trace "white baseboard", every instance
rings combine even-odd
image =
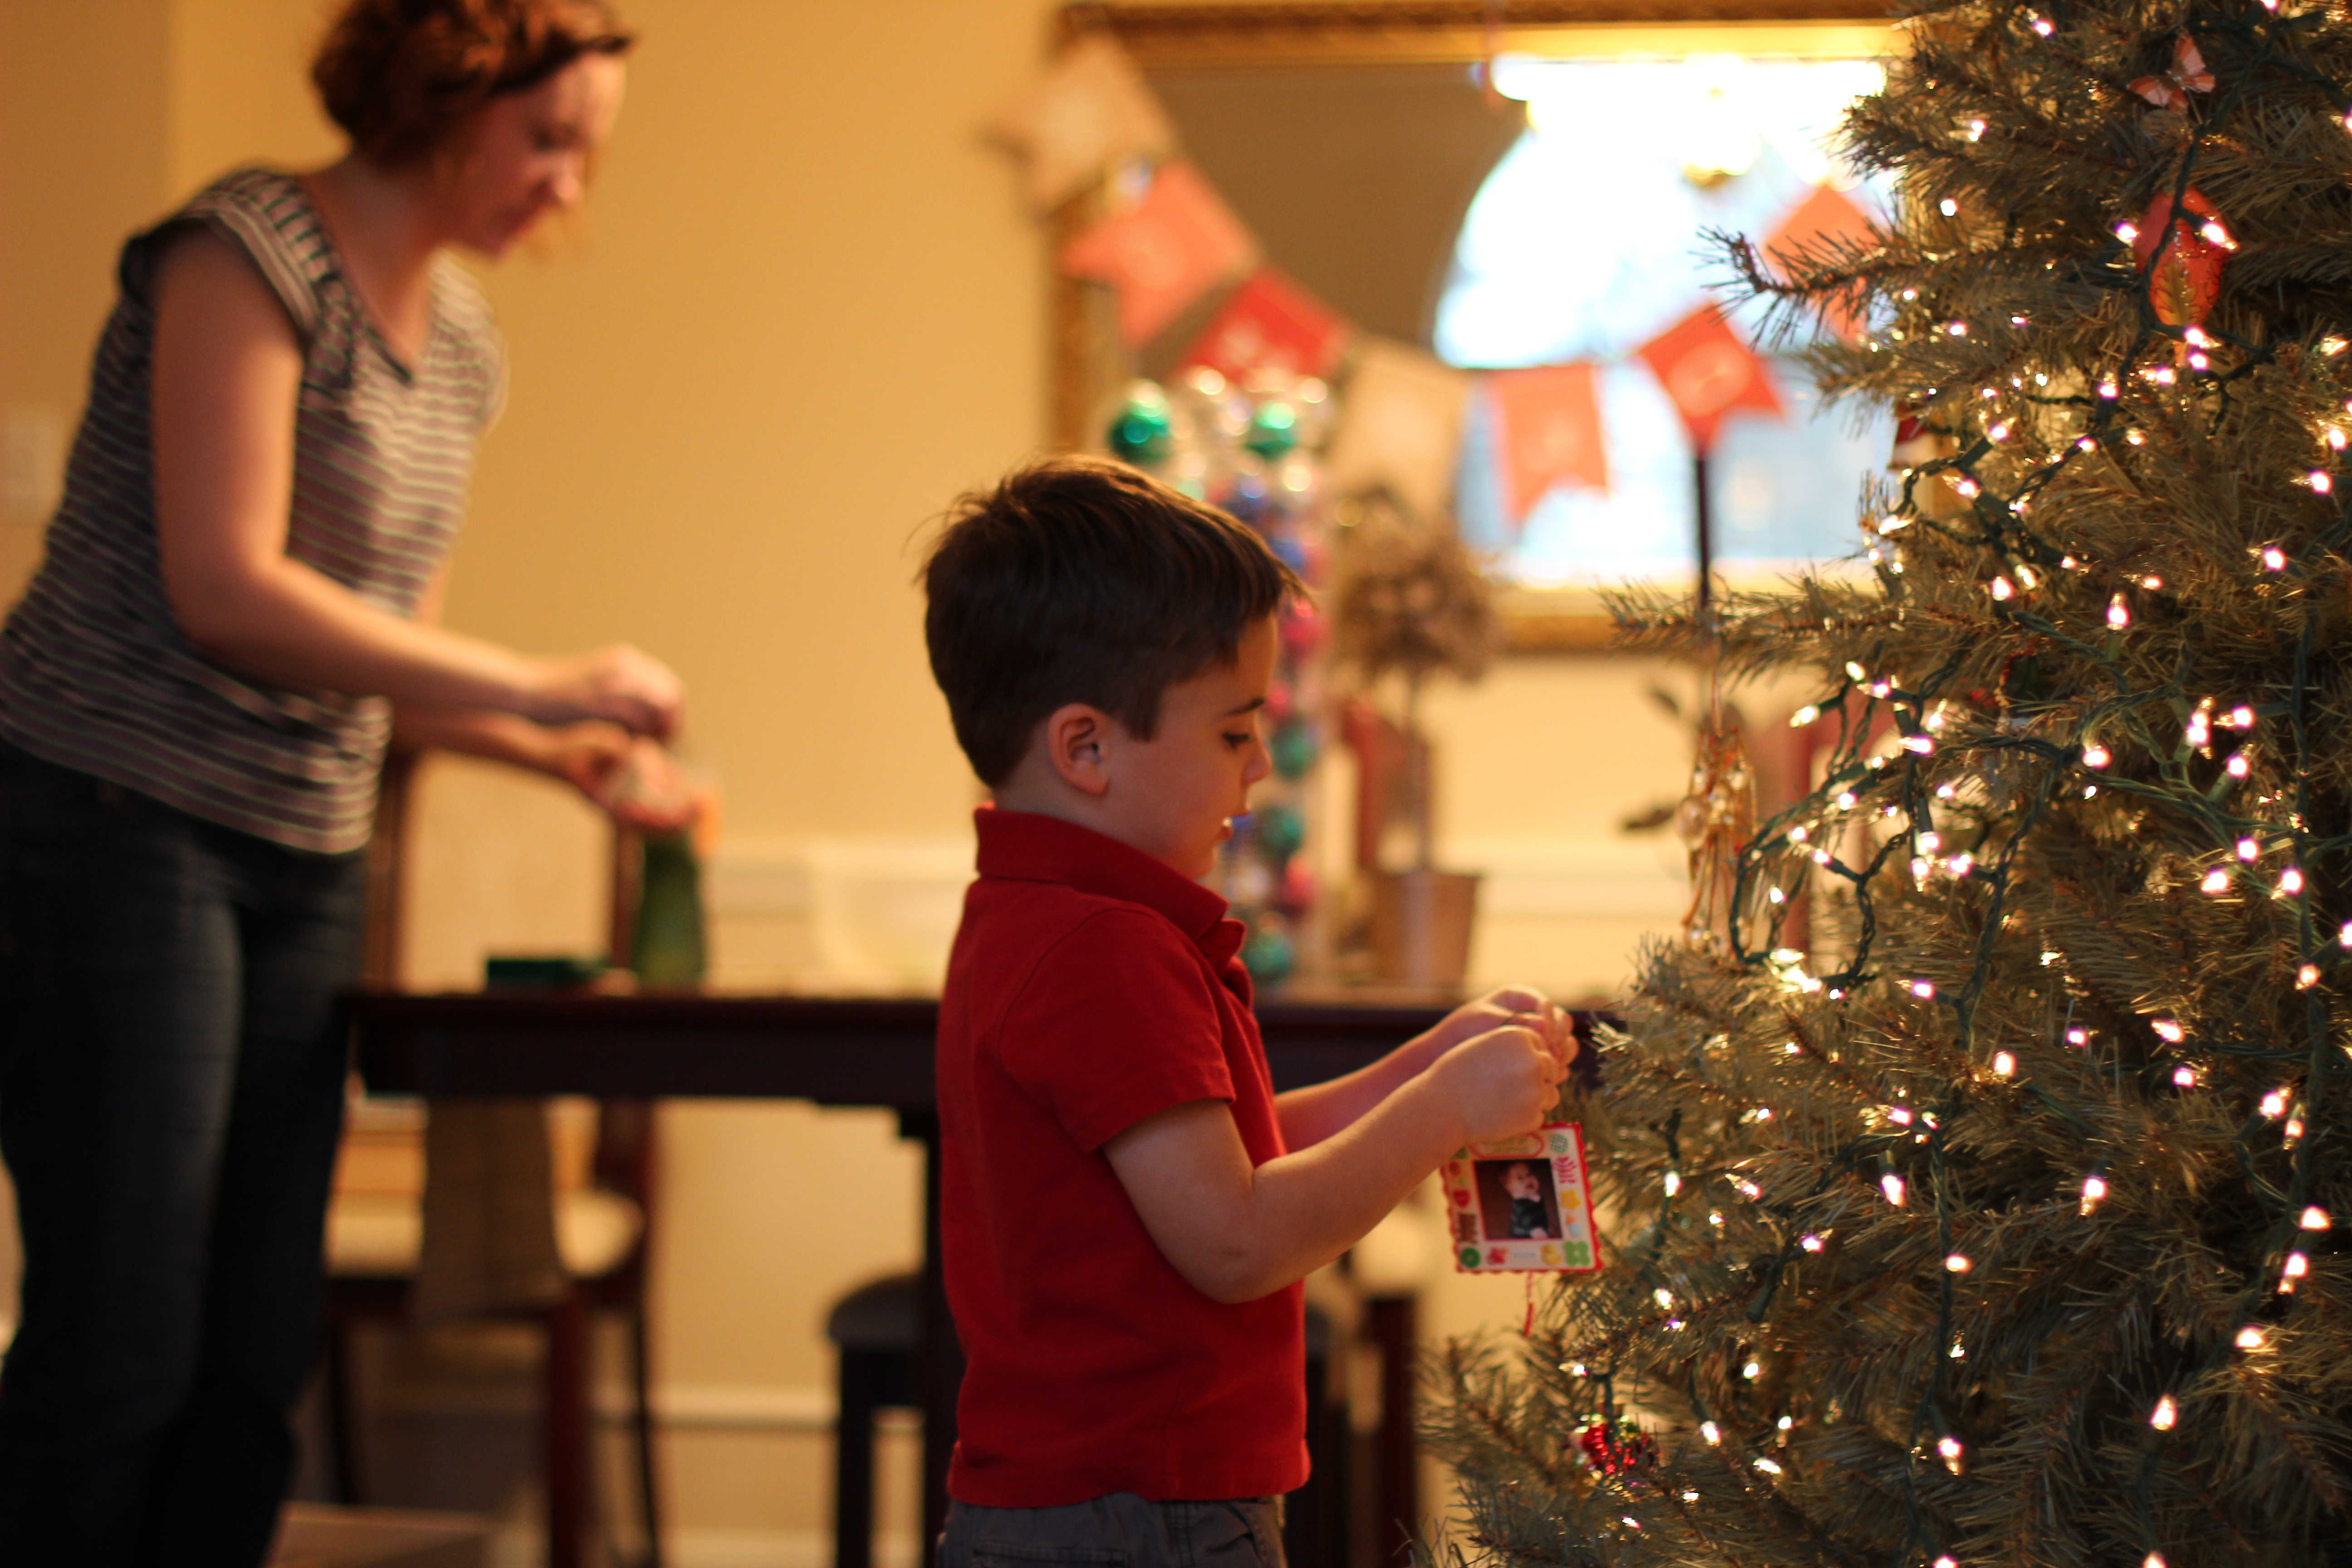
[[[673,1384],[656,1386],[652,1394],[656,1423],[660,1429],[830,1435],[836,1425],[836,1401],[833,1390],[816,1386],[740,1384]],[[442,1381],[388,1389],[374,1405],[380,1413],[411,1416],[525,1420],[535,1417],[539,1392],[535,1384],[505,1380],[459,1383]],[[607,1384],[597,1389],[592,1404],[600,1421],[609,1424],[623,1422],[634,1414],[629,1394],[622,1384]],[[887,1407],[877,1413],[877,1427],[883,1433],[919,1430],[919,1418],[915,1411]]]

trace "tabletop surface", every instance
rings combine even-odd
[[[376,1093],[772,1097],[915,1110],[933,1105],[932,1046],[939,1011],[938,998],[695,993],[604,994],[583,992],[489,991],[433,994],[373,991],[352,994],[344,1002],[364,1079]],[[1301,994],[1264,997],[1255,1008],[1277,1089],[1320,1081],[1364,1065],[1443,1018],[1453,999]]]

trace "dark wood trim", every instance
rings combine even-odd
[[[1464,65],[1501,52],[1556,52],[1567,35],[1595,26],[1730,26],[1796,22],[1888,23],[1895,13],[1885,0],[1408,0],[1389,4],[1341,0],[1191,5],[1083,3],[1067,5],[1063,13],[1066,32],[1108,31],[1149,70],[1238,66]]]

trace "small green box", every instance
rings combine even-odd
[[[552,955],[488,955],[485,962],[485,988],[496,990],[561,990],[585,986],[599,978],[608,967],[605,959],[560,954]]]

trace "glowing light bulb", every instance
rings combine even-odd
[[[2160,1397],[2150,1416],[2149,1424],[2157,1430],[2169,1430],[2174,1426],[2177,1417],[2177,1407],[2171,1395],[2168,1393]]]
[[[2288,1281],[2299,1279],[2308,1275],[2309,1262],[2307,1256],[2300,1250],[2289,1253],[2283,1266],[2283,1279]],[[2283,1284],[2282,1290],[2292,1290],[2292,1284]]]
[[[2054,32],[2054,25],[2045,18],[2035,16],[2031,23],[2032,31],[2043,37],[2051,37]]]
[[[2282,895],[2291,897],[2300,894],[2305,885],[2305,879],[2298,868],[2289,867],[2282,874],[2279,880],[2279,890]]]
[[[1946,216],[1952,216],[1957,215],[1958,209],[1957,202],[1951,198],[1946,197],[1939,202],[1939,211]]]
[[[1989,592],[1993,600],[2005,602],[2012,597],[2014,590],[2009,579],[2004,576],[1997,576],[1989,586]]]
[[[1956,319],[1947,323],[1946,330],[1948,334],[1956,338],[1965,337],[1969,331],[1967,323],[1963,321]]]
[[[2175,1070],[2172,1076],[2172,1082],[2179,1088],[2189,1089],[2196,1087],[2198,1080],[2198,1076],[2194,1068],[2188,1064],[2180,1064]]]
[[[2085,1177],[2082,1189],[2082,1194],[2079,1205],[2079,1213],[2084,1216],[2089,1215],[2107,1194],[2108,1189],[2107,1184],[2102,1176],[2095,1173]]]
[[[1800,1245],[1802,1249],[1810,1253],[1818,1253],[1823,1249],[1823,1240],[1819,1235],[1808,1234],[1801,1238]]]
[[[1699,1430],[1705,1441],[1711,1446],[1719,1444],[1721,1440],[1721,1430],[1715,1422],[1708,1420],[1701,1423]]]
[[[1971,1260],[1964,1255],[1955,1253],[1948,1256],[1945,1260],[1945,1267],[1948,1272],[1959,1274],[1968,1272],[1972,1266]]]
[[[1909,1127],[1914,1120],[1912,1112],[1906,1107],[1895,1106],[1888,1106],[1885,1112],[1888,1119],[1899,1125]]]
[[[1884,1196],[1893,1206],[1905,1206],[1906,1186],[1902,1176],[1895,1173],[1887,1173],[1882,1176],[1880,1184]]]
[[[2283,1088],[2273,1089],[2265,1095],[2260,1105],[2261,1114],[2269,1119],[2275,1119],[2284,1112],[2288,1100],[2288,1091]]]
[[[2250,862],[2257,858],[2260,849],[2258,842],[2250,837],[2242,838],[2236,843],[2235,851],[2241,860]]]
[[[2152,592],[2161,591],[2165,585],[2164,579],[2158,575],[2151,574],[2141,578],[2141,586]]]
[[[1844,666],[1844,669],[1849,678],[1857,681],[1867,680],[1867,672],[1858,662],[1850,660]]]
[[[2231,878],[2230,872],[2226,868],[2217,867],[2207,872],[2200,884],[2200,890],[2210,896],[2225,892],[2230,889]]]
[[[2313,470],[2306,476],[2307,483],[2315,493],[2325,495],[2332,492],[2333,483],[2331,476],[2323,470]]]
[[[1771,1459],[1759,1457],[1753,1461],[1755,1468],[1767,1473],[1777,1476],[1783,1473],[1782,1467]]]
[[[2249,1324],[2241,1329],[2235,1337],[2235,1343],[2239,1349],[2248,1351],[2257,1351],[2265,1347],[2266,1336],[2260,1325]]]
[[[1668,1197],[1675,1196],[1681,1190],[1682,1179],[1678,1172],[1669,1170],[1664,1177],[1664,1189]]]
[[[2140,1568],[2168,1568],[2167,1562],[2159,1552],[2150,1551],[2146,1557]]]
[[[2094,769],[2104,769],[2111,763],[2112,757],[2108,750],[2096,742],[2084,745],[2082,760],[2084,767]]]
[[[2119,384],[2113,377],[2101,380],[2097,387],[2097,394],[2102,399],[2114,400],[2119,396]]]
[[[2264,547],[2261,553],[2261,561],[2265,569],[2272,572],[2283,571],[2288,562],[2284,551],[2276,545]]]
[[[2127,628],[2131,623],[2130,610],[2122,595],[2117,593],[2112,597],[2105,613],[2106,623],[2113,630],[2121,631]]]
[[[1663,1308],[1671,1308],[1673,1299],[1670,1292],[1664,1289],[1659,1289],[1654,1291],[1654,1297],[1659,1306]]]
[[[1932,999],[1936,994],[1936,988],[1931,982],[1925,980],[1916,980],[1911,984],[1910,988],[1915,996],[1923,999]]]
[[[1915,755],[1923,756],[1932,755],[1937,748],[1933,739],[1924,734],[1915,734],[1904,737],[1901,742],[1902,749]]]
[[[1742,1369],[1743,1379],[1754,1380],[1760,1375],[1760,1363],[1752,1360],[1746,1363]]]
[[[2231,777],[2242,779],[2248,775],[2251,764],[2245,753],[2242,752],[2233,754],[2228,758],[2224,765],[2226,773]]]
[[[1795,711],[1789,721],[1791,728],[1801,728],[1813,722],[1820,717],[1820,710],[1816,705],[1807,704]]]
[[[2347,949],[2352,949],[2352,921],[2347,921],[2340,927],[2338,937],[2339,945]]]
[[[1955,1475],[1960,1473],[1963,1445],[1956,1437],[1946,1436],[1938,1440],[1937,1450],[1948,1470]]]
[[[2070,1045],[2079,1047],[2088,1046],[2088,1030],[2081,1027],[2074,1027],[2067,1029],[2065,1037]]]
[[[2014,1074],[2016,1063],[2012,1054],[2005,1050],[1996,1052],[1992,1059],[1992,1069],[1997,1076],[2007,1078]]]
[[[2298,1223],[2301,1229],[2316,1232],[2329,1229],[2332,1222],[2326,1211],[2316,1205],[2306,1206],[2299,1217]]]
[[[2134,243],[2139,236],[2136,226],[2127,222],[2116,224],[2114,230],[2117,238],[2126,244]]]
[[[1998,422],[1989,427],[1987,434],[1989,438],[1996,442],[2006,440],[2012,431],[2011,426],[2005,422]]]
[[[2169,1018],[2158,1018],[2151,1021],[2151,1027],[2158,1036],[2170,1044],[2179,1044],[2185,1039],[2185,1032],[2178,1022]]]
[[[2251,706],[2242,704],[2234,707],[2224,719],[2223,722],[2231,728],[2242,730],[2252,728],[2256,722],[2256,714]]]

